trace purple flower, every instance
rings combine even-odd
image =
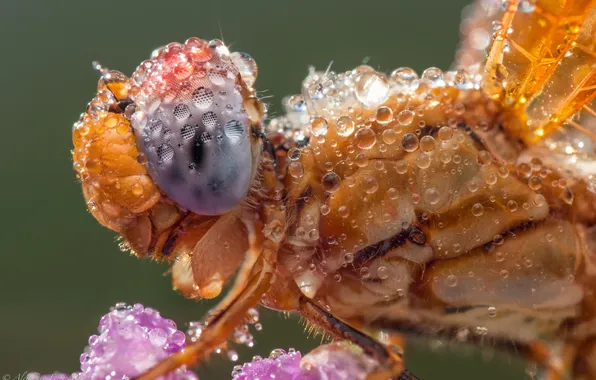
[[[240,366],[236,366],[231,376],[236,380],[270,379],[283,380],[353,380],[363,379],[375,366],[377,362],[363,354],[362,350],[358,347],[345,342],[338,342],[320,346],[301,359],[300,353],[291,349],[287,353],[282,350],[274,350],[269,358],[263,359],[256,356],[253,361]]]
[[[43,376],[37,373],[29,373],[26,380],[120,380],[139,375],[163,359],[185,347],[185,334],[177,328],[174,322],[164,318],[155,310],[139,304],[131,306],[121,303],[112,308],[110,312],[102,317],[99,324],[99,335],[93,335],[88,339],[89,345],[80,357],[81,371],[70,375],[59,373]],[[333,380],[364,379],[377,363],[365,355],[360,348],[345,342],[340,342],[321,346],[302,357],[300,353],[292,349],[287,352],[280,349],[274,350],[268,358],[254,357],[253,361],[234,368],[232,376],[235,380],[273,379],[280,380]],[[198,380],[197,375],[183,367],[165,376],[160,380]]]
[[[88,341],[89,345],[80,357],[81,371],[70,376],[58,373],[50,375],[41,375],[34,373],[28,374],[28,380],[119,380],[139,375],[169,355],[185,347],[185,334],[177,328],[173,321],[161,317],[160,313],[153,309],[147,308],[140,304],[129,306],[123,303],[119,303],[112,308],[110,312],[101,318],[98,329],[100,335],[92,335]],[[198,380],[197,375],[183,367],[163,377],[162,380]]]
[[[126,376],[130,377],[139,375],[157,363],[171,354],[178,351],[185,346],[185,334],[177,329],[176,324],[171,320],[163,318],[158,311],[136,304],[132,307],[124,304],[117,304],[110,312],[101,318],[99,325],[99,335],[94,335],[89,338],[89,346],[80,357],[81,369],[85,379],[93,380],[120,379]],[[181,368],[164,377],[165,380],[197,379],[196,375],[185,368]]]

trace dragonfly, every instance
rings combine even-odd
[[[234,285],[189,335],[191,344],[138,377],[153,380],[184,365],[196,364],[239,335],[257,304],[275,310],[296,313],[334,338],[352,341],[379,363],[368,379],[415,378],[405,368],[403,355],[407,338],[414,335],[506,350],[541,365],[546,379],[596,379],[596,52],[594,0],[478,0],[468,8],[462,26],[462,39],[452,71],[431,67],[420,73],[402,66],[388,75],[365,65],[346,72],[310,71],[298,94],[286,99],[286,114],[270,120],[254,86],[259,72],[256,63],[247,53],[231,52],[223,42],[194,38],[160,48],[130,76],[101,67],[97,94],[73,128],[73,161],[89,211],[100,224],[120,234],[123,248],[138,256],[171,263],[172,285],[188,299],[215,298],[232,280]]]

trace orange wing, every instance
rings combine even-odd
[[[488,95],[502,102],[514,117],[504,118],[504,125],[529,144],[535,143],[564,123],[596,96],[596,52],[594,24],[596,17],[595,0],[511,0],[505,5],[500,22],[495,23],[493,39],[485,65],[483,88]]]

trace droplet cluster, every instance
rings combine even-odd
[[[174,322],[164,318],[154,309],[146,308],[139,304],[131,306],[122,303],[117,305],[101,319],[99,326],[99,335],[94,335],[89,338],[89,345],[86,351],[80,356],[81,368],[85,379],[94,380],[101,380],[118,379],[137,376],[171,354],[180,350],[185,346],[185,334],[177,329]],[[188,379],[197,379],[196,375],[182,367],[169,374],[164,378],[175,380]]]
[[[221,214],[236,206],[248,191],[253,171],[253,155],[251,149],[251,120],[244,105],[255,95],[252,87],[257,75],[257,68],[253,59],[245,53],[230,53],[225,45],[219,40],[208,42],[192,37],[183,44],[173,43],[155,51],[151,59],[142,63],[132,76],[133,86],[131,90],[134,104],[130,106],[131,119],[140,152],[144,155],[149,172],[162,191],[178,204],[199,214]]]

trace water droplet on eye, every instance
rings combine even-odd
[[[340,206],[338,209],[338,215],[343,218],[347,218],[349,215],[349,211],[347,207],[345,206]]]
[[[445,280],[447,285],[447,286],[451,287],[455,287],[457,284],[458,280],[456,276],[454,275],[448,275]]]
[[[435,140],[432,136],[426,135],[427,136],[423,136],[420,140],[420,149],[424,152],[430,152],[434,150],[436,146],[436,144]]]
[[[294,161],[295,162],[291,162],[288,166],[288,171],[290,175],[294,178],[301,178],[304,172],[304,169],[302,164]]]
[[[327,134],[328,128],[328,123],[326,119],[322,117],[317,117],[311,122],[311,127],[313,135],[318,136],[323,136]]]
[[[367,108],[376,108],[383,104],[387,99],[389,95],[389,84],[385,76],[373,70],[368,70],[360,74],[355,87],[355,94],[357,99]]]
[[[402,138],[402,146],[406,152],[413,152],[417,150],[419,145],[419,140],[417,136],[415,134],[411,133],[406,133]]]
[[[475,203],[472,207],[471,210],[473,215],[475,216],[479,216],[483,215],[484,211],[484,209],[483,205],[479,203]]]
[[[389,276],[389,270],[388,268],[384,266],[380,266],[377,270],[377,275],[379,279],[383,280],[388,278]]]
[[[496,317],[497,313],[497,309],[495,307],[491,306],[489,307],[488,308],[488,313],[489,317]]]
[[[542,185],[542,180],[540,177],[536,176],[532,176],[529,180],[528,182],[528,186],[533,190],[537,191],[537,190],[541,189]]]
[[[431,157],[425,153],[420,153],[422,154],[419,154],[416,160],[416,165],[421,169],[426,169],[430,167],[431,161]]]
[[[355,128],[355,124],[353,120],[350,116],[341,116],[337,121],[337,134],[344,137],[350,136],[353,132]]]
[[[407,126],[411,125],[414,119],[415,115],[412,111],[408,110],[404,110],[400,112],[399,112],[397,116],[397,120],[400,125],[403,126]]]
[[[391,109],[391,108],[385,106],[378,108],[376,115],[376,119],[378,123],[383,125],[389,123],[394,120],[393,119],[393,113]]]
[[[492,158],[490,153],[488,151],[484,150],[481,151],[477,153],[477,161],[480,165],[484,166],[488,166],[491,162]]]
[[[173,147],[166,143],[160,145],[157,149],[158,162],[163,163],[167,161],[170,161],[174,156],[174,151]]]
[[[224,133],[228,138],[237,140],[241,138],[244,132],[244,126],[241,121],[235,120],[230,120],[224,124]]]
[[[425,70],[422,74],[421,79],[431,87],[431,88],[444,86],[445,84],[443,77],[443,71],[435,67],[432,67]]]
[[[361,128],[356,132],[355,137],[355,144],[361,149],[370,149],[375,145],[376,139],[375,133],[369,128]]]
[[[258,73],[258,69],[257,65],[255,61],[249,54],[241,52],[232,52],[230,56],[239,73],[241,77],[248,86],[251,87],[253,86],[256,80]]]
[[[391,86],[394,93],[404,93],[416,90],[418,86],[418,75],[414,70],[410,68],[405,67],[403,68],[399,68],[393,71],[390,76],[389,82]]]
[[[446,126],[444,126],[439,129],[438,134],[439,139],[443,141],[447,141],[451,139],[453,136],[453,131],[450,127]]]
[[[211,106],[214,98],[213,92],[209,89],[204,87],[199,87],[193,92],[192,99],[193,104],[198,108],[204,110]]]
[[[332,193],[338,190],[341,182],[340,178],[337,174],[333,172],[329,172],[324,175],[321,182],[323,189],[328,192]]]
[[[438,190],[434,188],[430,188],[425,191],[424,197],[426,201],[432,205],[434,205],[438,203],[440,199],[440,194]]]
[[[398,135],[396,131],[392,129],[386,129],[382,134],[382,139],[385,144],[389,145],[393,144],[396,140]]]
[[[320,206],[320,211],[323,216],[328,215],[330,213],[330,209],[328,205],[324,204]]]

